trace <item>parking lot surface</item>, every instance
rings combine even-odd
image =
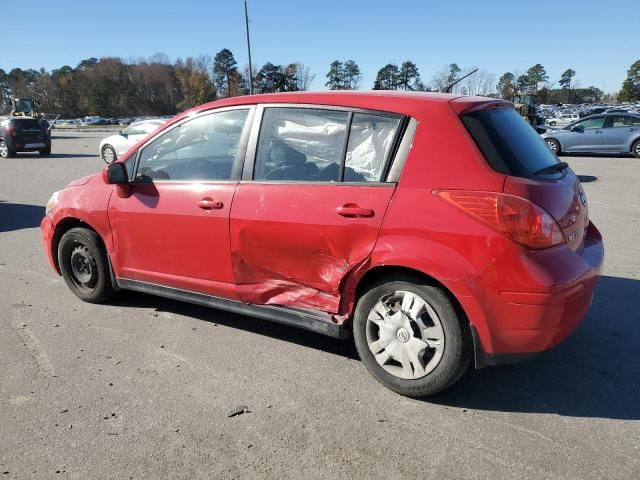
[[[83,304],[49,268],[42,250],[39,226],[48,196],[73,179],[98,171],[104,164],[96,155],[101,133],[54,132],[53,156],[24,155],[0,161],[0,478],[177,478],[324,479],[328,478],[623,479],[640,478],[640,168],[640,160],[630,157],[563,157],[581,177],[590,205],[590,216],[604,234],[606,253],[605,271],[586,321],[563,345],[528,363],[470,371],[458,385],[439,397],[425,401],[403,398],[378,385],[357,359],[352,341],[341,341],[259,320],[126,291],[107,305]],[[229,410],[244,404],[251,411],[229,418]]]

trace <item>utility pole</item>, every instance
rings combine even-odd
[[[253,79],[252,68],[251,51],[250,44],[249,27],[249,23],[247,9],[247,1],[245,0],[244,3],[245,15],[246,35],[248,55],[249,69],[249,94],[252,95],[253,93]]]

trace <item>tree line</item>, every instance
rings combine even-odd
[[[15,68],[8,72],[0,69],[0,113],[8,113],[11,98],[34,98],[43,112],[54,112],[66,117],[79,117],[87,115],[100,115],[110,117],[141,115],[161,115],[172,114],[215,99],[249,94],[249,67],[240,69],[232,52],[225,47],[213,56],[204,55],[171,61],[167,55],[159,53],[149,58],[126,61],[118,57],[92,58],[82,60],[75,68],[66,65],[52,71]],[[539,103],[586,103],[602,101],[605,97],[604,92],[596,87],[580,88],[575,79],[576,72],[570,68],[563,72],[558,81],[558,88],[551,82],[543,65],[537,63],[521,74],[516,71],[504,73],[496,82],[496,75],[473,66],[463,67],[453,62],[433,74],[429,81],[423,80],[416,64],[409,59],[400,64],[388,63],[378,70],[372,88],[378,90],[433,91],[450,91],[461,94],[489,96],[510,99],[519,94],[537,94]],[[260,67],[252,65],[254,93],[265,93],[308,90],[315,77],[308,67],[299,62],[281,65],[268,62]],[[343,61],[335,60],[329,66],[325,86],[332,90],[355,90],[361,88],[363,76],[360,67],[353,59]],[[640,60],[633,64],[618,96],[620,101],[640,101]],[[477,72],[464,78],[473,69]]]

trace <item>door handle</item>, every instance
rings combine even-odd
[[[346,204],[336,208],[336,213],[342,216],[350,218],[361,217],[371,217],[374,215],[374,211],[371,209],[359,207],[357,204]]]
[[[204,210],[222,209],[224,205],[223,203],[219,201],[215,201],[215,200],[209,197],[205,197],[198,202],[198,207]]]
[[[595,133],[599,133],[597,134],[602,133],[604,132],[601,130],[596,130]]]

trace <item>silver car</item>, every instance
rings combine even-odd
[[[555,154],[566,153],[631,153],[640,159],[640,115],[627,113],[612,113],[589,116],[560,129],[548,131],[541,136]]]
[[[146,120],[133,123],[116,135],[109,136],[101,141],[99,148],[99,154],[106,163],[112,163],[121,155],[126,152],[129,148],[155,130],[167,121],[164,119],[154,119],[152,120]]]

